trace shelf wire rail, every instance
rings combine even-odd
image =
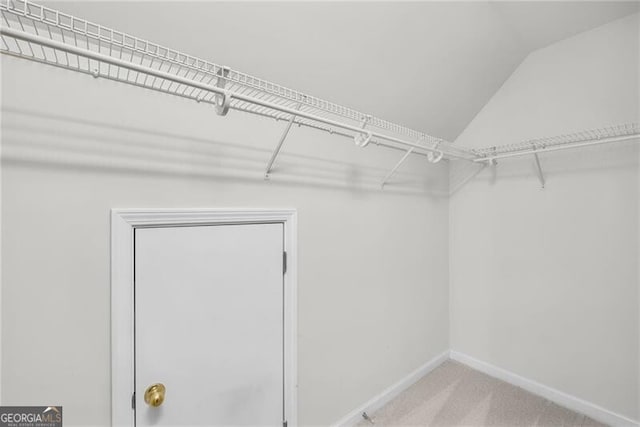
[[[434,153],[443,154],[445,158],[472,160],[476,157],[468,150],[441,139],[380,118],[243,73],[64,13],[26,0],[3,0],[0,4],[0,49],[2,53],[132,85],[191,99],[201,103],[213,104],[220,115],[231,109],[273,118],[353,138],[358,146],[364,147],[370,143],[405,151],[413,147],[413,153],[427,156]]]
[[[600,128],[536,139],[526,140],[518,143],[499,145],[471,150],[477,157],[473,162],[492,162],[498,159],[527,155],[534,155],[545,152],[579,148],[598,145],[628,141],[640,140],[640,124],[636,123],[627,123]]]
[[[621,141],[636,140],[640,137],[640,127],[637,122],[508,144],[476,149],[465,148],[425,133],[316,97],[150,42],[26,0],[0,0],[0,51],[5,54],[55,66],[94,76],[190,99],[200,103],[213,105],[218,114],[225,115],[231,109],[284,121],[287,126],[266,168],[265,177],[268,177],[288,131],[292,125],[304,126],[355,139],[356,146],[365,147],[372,144],[404,151],[403,156],[382,182],[383,186],[410,154],[425,156],[432,164],[444,159],[459,159],[492,165],[498,159],[528,155],[537,157],[539,153]]]

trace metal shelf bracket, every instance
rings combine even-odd
[[[230,104],[232,97],[229,93],[223,92],[215,95],[215,109],[217,114],[221,116],[225,116],[227,114],[230,107]],[[230,71],[229,67],[224,66],[219,69],[216,76],[218,76],[216,81],[215,86],[223,90],[226,86],[226,82]]]
[[[428,152],[427,154],[427,158],[430,163],[437,163],[442,160],[444,154],[441,150],[436,152]],[[439,145],[441,141],[437,141],[434,145],[432,149],[437,150]]]
[[[545,180],[543,172],[541,166],[535,143],[532,144],[533,148],[536,167],[537,176],[540,182],[542,190],[543,189],[545,188]],[[544,146],[541,147],[544,149]]]
[[[495,156],[496,156],[497,148],[498,147],[494,146],[490,148],[494,156],[488,159],[487,160],[487,165],[490,166],[496,166],[497,164],[497,160]]]
[[[456,193],[469,182],[473,179],[489,165],[488,163],[480,163],[480,168],[477,169],[471,173],[465,178],[461,181],[452,189],[451,189],[449,194],[450,196]]]
[[[296,115],[292,114],[289,119],[287,125],[284,130],[281,136],[277,145],[272,154],[268,164],[265,171],[264,178],[266,180],[270,179],[270,174],[276,159],[291,128],[295,120]],[[295,110],[299,110],[301,106],[299,103]]]
[[[397,170],[404,162],[414,150],[414,148],[413,147],[408,150],[387,175],[386,175],[381,184],[381,185],[382,190],[390,178],[394,175]]]
[[[359,133],[354,136],[354,141],[357,146],[363,148],[367,146],[371,142],[372,136],[372,132],[365,132],[363,133]],[[371,121],[372,117],[371,115],[367,115],[363,117],[360,128],[364,129],[369,122]]]

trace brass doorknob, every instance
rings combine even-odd
[[[164,401],[166,388],[162,383],[157,383],[149,386],[146,390],[144,396],[145,403],[153,407],[157,407],[161,405]]]

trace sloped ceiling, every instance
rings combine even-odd
[[[48,2],[49,6],[66,12],[272,81],[370,113],[451,141],[459,134],[525,57],[532,51],[639,10],[639,2],[265,2]]]

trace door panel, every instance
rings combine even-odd
[[[135,326],[136,426],[261,425],[281,425],[283,418],[283,224],[263,224],[153,228],[135,230]],[[166,399],[158,408],[147,405],[144,400],[145,389],[153,383],[163,383],[166,388]]]

